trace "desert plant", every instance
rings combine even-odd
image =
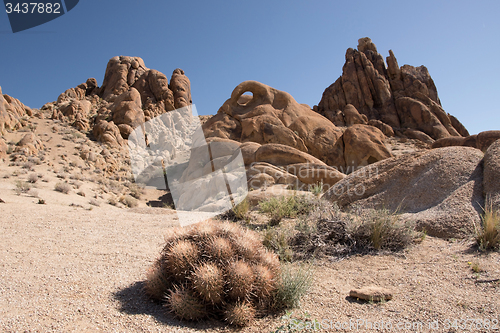
[[[299,306],[300,300],[311,287],[313,280],[313,273],[312,266],[307,264],[287,264],[282,266],[280,282],[277,287],[274,297],[274,302],[271,306],[277,311],[288,308],[294,308]]]
[[[232,210],[236,219],[239,220],[243,220],[247,221],[248,219],[248,214],[250,207],[249,201],[245,198],[245,199],[235,206]]]
[[[55,186],[55,190],[62,193],[67,194],[71,191],[72,188],[70,184],[62,182],[57,182]]]
[[[372,248],[376,250],[384,249],[393,250],[399,250],[404,248],[412,243],[416,236],[413,225],[400,220],[398,214],[385,209],[371,209],[360,212],[357,220],[354,218],[348,226],[348,232],[355,241],[357,247],[363,249]]]
[[[314,184],[310,186],[309,187],[309,191],[315,195],[316,196],[320,196],[323,192],[323,186],[324,186],[323,182],[319,182],[319,183]]]
[[[270,227],[263,231],[264,235],[263,244],[269,249],[275,252],[279,257],[281,261],[291,261],[293,257],[293,253],[292,249],[290,245],[290,241],[293,235],[290,229],[284,228]]]
[[[146,294],[157,301],[164,302],[166,307],[177,317],[187,320],[198,320],[213,317],[223,320],[233,326],[247,326],[257,314],[262,315],[275,310],[274,299],[280,280],[280,265],[278,257],[264,247],[257,233],[246,229],[234,223],[224,222],[208,221],[185,228],[173,228],[165,238],[165,244],[161,253],[148,272],[145,287]]]
[[[135,183],[130,183],[129,187],[130,195],[135,198],[137,199],[141,199],[142,195],[144,194],[144,190],[142,187]]]
[[[500,246],[500,213],[492,207],[491,201],[487,204],[482,217],[482,226],[475,226],[476,240],[478,245],[481,250],[486,250],[495,249]]]
[[[15,190],[16,194],[27,193],[31,188],[32,187],[30,183],[23,181],[17,180],[15,183],[16,186]]]
[[[33,173],[29,175],[28,178],[28,182],[31,183],[35,183],[37,182],[39,177],[38,176],[37,174]]]
[[[272,198],[259,202],[259,209],[261,213],[267,213],[270,217],[270,224],[275,225],[279,223],[282,219],[286,217],[290,218],[294,218],[301,214],[307,214],[312,209],[314,205],[305,196],[297,195],[292,195],[290,196],[272,197]]]
[[[139,203],[139,201],[133,197],[129,195],[125,195],[121,197],[119,201],[130,208],[137,207]]]
[[[91,199],[89,202],[89,204],[95,206],[99,207],[100,205],[99,201],[98,201],[95,199]]]

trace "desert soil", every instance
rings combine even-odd
[[[83,202],[83,198],[73,193],[64,194],[48,189],[40,189],[40,196],[47,198],[48,204],[37,204],[37,199],[24,194],[16,195],[11,179],[1,179],[0,184],[0,196],[5,202],[0,207],[0,330],[6,332],[216,332],[233,330],[216,322],[192,324],[178,321],[158,305],[149,301],[141,291],[147,269],[162,248],[162,237],[176,222],[175,212],[165,208],[119,208],[109,205],[93,206]],[[487,281],[500,278],[500,254],[495,252],[486,254],[478,253],[470,241],[449,241],[428,237],[403,252],[348,257],[342,260],[325,258],[314,262],[315,281],[311,290],[304,299],[300,308],[293,310],[288,320],[278,316],[260,319],[240,332],[273,332],[286,323],[291,329],[315,320],[323,323],[321,331],[335,331],[335,323],[370,321],[389,323],[424,323],[422,329],[396,330],[400,331],[443,332],[463,330],[445,330],[446,320],[455,319],[500,320],[500,283]],[[348,297],[349,290],[366,285],[376,285],[393,289],[394,299],[381,304],[362,302]],[[430,330],[427,323],[438,320],[439,330]],[[481,271],[475,274],[470,267],[476,263]],[[470,331],[487,332],[492,331],[475,327]],[[362,325],[358,331],[372,331]]]
[[[141,291],[146,272],[161,250],[164,233],[177,224],[175,212],[167,208],[147,208],[145,201],[159,199],[163,192],[149,189],[137,208],[108,204],[112,192],[105,192],[98,180],[101,175],[73,167],[78,164],[78,144],[92,144],[87,138],[75,138],[75,142],[62,140],[61,135],[51,130],[53,121],[39,120],[37,130],[47,148],[46,162],[24,168],[0,161],[0,198],[6,203],[0,203],[0,332],[229,332],[234,330],[218,322],[192,323],[178,321],[161,306],[148,300]],[[314,262],[314,283],[310,291],[304,298],[300,308],[292,310],[286,319],[279,315],[259,319],[240,332],[275,332],[281,327],[285,333],[317,321],[316,331],[339,331],[458,332],[462,331],[489,332],[500,330],[500,256],[498,252],[480,253],[471,240],[446,240],[427,237],[403,252],[353,256],[345,258],[323,258]],[[373,285],[392,289],[394,298],[380,304],[360,301],[348,297],[350,289]],[[16,181],[26,181],[33,172],[40,177],[28,193],[16,193]],[[74,188],[67,194],[56,192],[53,187],[63,176]],[[415,148],[394,138],[391,143],[394,152],[403,154]],[[17,142],[25,133],[16,132],[7,134],[6,141]],[[385,328],[392,323],[393,330],[376,329],[383,322]],[[482,329],[487,320],[496,324]],[[61,175],[63,169],[69,170],[66,175]],[[42,198],[46,204],[37,204]],[[336,329],[341,324],[345,329]]]

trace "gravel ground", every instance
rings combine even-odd
[[[0,204],[0,332],[217,332],[234,331],[217,322],[191,324],[178,321],[158,305],[149,301],[141,292],[146,270],[158,254],[162,246],[163,234],[176,223],[174,212],[168,209],[152,208],[121,209],[105,204],[95,208],[83,203],[83,208],[67,204],[82,199],[75,194],[63,195],[52,190],[40,193],[47,199],[48,205],[36,205],[37,199],[24,195],[18,196],[12,192],[12,179],[0,181],[0,197],[6,202]],[[459,332],[463,331],[486,332],[496,331],[474,326],[472,330],[453,329],[451,319],[500,320],[500,283],[486,281],[500,278],[500,253],[481,254],[473,248],[470,241],[449,241],[428,237],[424,241],[403,252],[349,257],[342,260],[319,260],[314,264],[315,282],[309,294],[304,298],[301,308],[294,310],[285,321],[279,316],[261,319],[240,332],[274,332],[281,326],[289,326],[284,332],[291,332],[301,323],[305,325],[315,320],[323,324],[318,331],[336,331],[335,324],[365,322],[393,324],[393,330],[377,330],[361,325],[358,332],[383,331],[414,332]],[[382,304],[372,304],[348,298],[349,289],[373,284],[394,290],[394,299]],[[397,322],[413,324],[423,322],[422,328],[395,330]],[[427,326],[436,319],[439,326],[436,331]],[[477,263],[480,273],[474,273],[470,267]],[[341,331],[357,331],[352,327]]]

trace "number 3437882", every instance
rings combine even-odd
[[[14,12],[20,14],[34,13],[45,14],[43,13],[50,14],[61,14],[61,4],[59,3],[18,3],[14,5],[11,3],[6,3],[6,11],[8,15]]]

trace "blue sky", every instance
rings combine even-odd
[[[400,64],[425,65],[434,79],[444,109],[461,120],[471,133],[500,128],[500,115],[497,98],[500,92],[500,62],[499,23],[500,5],[499,1],[329,1],[147,1],[129,0],[113,1],[82,0],[74,9],[61,17],[33,29],[12,34],[5,11],[0,12],[0,82],[3,92],[17,98],[30,107],[41,107],[44,103],[56,100],[59,94],[93,76],[101,85],[108,60],[117,55],[138,56],[143,58],[147,67],[161,71],[169,77],[175,68],[183,68],[191,81],[193,100],[200,114],[215,114],[237,84],[247,80],[256,80],[289,93],[300,103],[318,104],[324,90],[341,75],[345,52],[348,47],[356,48],[358,38],[370,37],[384,58],[393,50]]]

